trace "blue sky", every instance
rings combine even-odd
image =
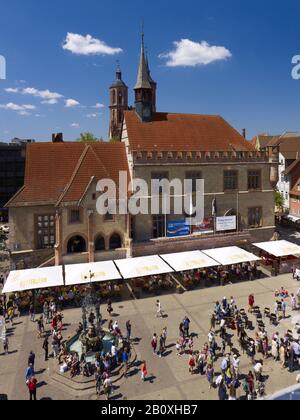
[[[268,0],[188,0],[184,2],[177,0],[146,1],[134,0],[127,2],[123,0],[42,0],[1,0],[0,31],[0,55],[5,56],[7,64],[7,80],[0,80],[0,140],[8,140],[15,137],[50,140],[52,132],[62,131],[68,140],[75,140],[82,131],[90,131],[107,139],[108,127],[108,88],[113,80],[117,59],[121,64],[124,79],[130,88],[130,102],[133,102],[132,90],[136,77],[140,46],[140,22],[144,19],[146,43],[149,53],[152,76],[158,83],[158,111],[212,114],[220,114],[239,130],[246,127],[249,137],[261,132],[280,133],[286,130],[300,132],[300,81],[291,79],[292,57],[300,54],[300,35],[299,30],[300,2],[295,0],[280,1]],[[74,45],[74,34],[80,35],[86,52],[90,51],[86,34],[95,39],[94,44],[102,54],[78,54],[78,45]],[[63,47],[68,33],[72,34],[65,50]],[[211,64],[201,64],[208,56]]]

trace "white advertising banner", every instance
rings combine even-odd
[[[154,255],[155,256],[150,256],[134,258],[130,259],[119,260],[115,261],[115,263],[119,269],[124,279],[128,279],[153,275],[157,275],[162,274],[173,272],[172,268],[168,265],[158,256]]]
[[[2,293],[7,293],[30,290],[47,288],[50,287],[63,286],[63,281],[62,266],[57,266],[53,267],[40,268],[32,269],[15,271],[11,271],[5,283]]]
[[[235,216],[226,216],[224,217],[217,217],[216,220],[216,230],[219,232],[232,231],[237,229],[237,217]]]
[[[66,281],[66,286],[81,284],[85,284],[90,282],[104,282],[106,281],[122,279],[113,261],[105,261],[103,262],[98,262],[94,263],[84,264],[69,265],[65,267]],[[90,278],[92,273],[92,278]]]
[[[219,264],[217,262],[201,252],[202,251],[192,251],[190,252],[186,252],[170,254],[160,255],[176,272],[185,271],[201,268],[206,268],[216,266]]]

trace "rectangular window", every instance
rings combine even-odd
[[[262,209],[263,208],[259,207],[248,208],[248,224],[249,228],[257,228],[262,226]]]
[[[155,215],[157,216],[153,216],[153,220],[152,224],[153,228],[153,239],[165,237],[166,236],[165,227],[165,216],[163,215]]]
[[[248,190],[257,190],[261,189],[261,171],[259,170],[249,170],[248,173]]]
[[[53,248],[55,244],[55,215],[40,215],[36,216],[35,228],[36,232],[37,242],[37,249]]]
[[[224,171],[224,191],[228,191],[237,190],[238,188],[238,172],[234,170],[226,170],[228,171]]]
[[[81,221],[81,214],[80,209],[71,209],[69,213],[69,223],[72,224],[80,223]]]
[[[151,179],[153,180],[157,180],[162,181],[160,180],[167,179],[167,181],[169,177],[169,173],[167,172],[153,172],[151,175]],[[163,191],[162,187],[160,187],[159,192],[161,195],[163,192]]]
[[[187,173],[186,171],[185,178],[188,180],[192,180],[192,190],[193,192],[197,192],[197,180],[201,180],[202,178],[202,173],[199,171],[188,171]]]

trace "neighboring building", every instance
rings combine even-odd
[[[125,148],[121,143],[115,144],[98,142],[94,143],[67,142],[37,143],[28,146],[27,151],[25,185],[7,204],[10,217],[10,242],[14,261],[20,259],[28,261],[28,267],[35,259],[41,263],[52,258],[55,250],[55,264],[75,263],[122,258],[126,257],[130,249],[129,234],[129,227],[127,216],[101,216],[96,211],[96,204],[98,196],[96,192],[96,184],[100,179],[109,178],[118,182],[119,171],[128,171]],[[54,263],[54,258],[49,262]]]
[[[23,186],[24,180],[25,161],[26,149],[27,144],[33,142],[33,140],[23,140],[14,138],[10,143],[0,143],[0,221],[7,221],[8,216],[7,209],[3,209],[5,205],[14,194]]]
[[[295,218],[300,219],[300,156],[299,154],[299,158],[293,161],[293,162],[286,170],[284,174],[285,178],[286,178],[289,185],[290,190],[289,195],[289,214]]]
[[[290,197],[291,185],[288,169],[300,156],[300,136],[293,132],[287,132],[280,136],[259,135],[252,140],[252,144],[255,146],[256,150],[268,150],[271,148],[278,147],[279,153],[278,180],[276,188],[282,195],[284,199],[284,210],[289,213],[290,209]]]

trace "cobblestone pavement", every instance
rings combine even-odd
[[[163,309],[167,315],[163,320],[156,317],[155,297],[147,299],[115,303],[113,307],[121,329],[125,330],[125,322],[130,319],[133,327],[133,336],[140,339],[136,340],[135,349],[139,360],[143,359],[147,361],[150,380],[144,383],[141,382],[138,367],[133,367],[128,378],[117,382],[113,397],[115,399],[169,400],[192,399],[198,400],[217,399],[216,390],[209,390],[206,378],[199,375],[191,375],[188,370],[188,356],[176,356],[175,345],[178,335],[178,325],[186,315],[190,318],[192,331],[197,335],[195,339],[195,350],[200,349],[207,340],[210,318],[215,301],[227,297],[234,296],[239,307],[247,308],[248,294],[253,292],[258,306],[274,308],[274,291],[282,286],[286,287],[291,293],[297,291],[300,285],[288,275],[275,278],[268,278],[252,282],[246,282],[234,285],[196,290],[180,295],[167,295],[160,298]],[[78,393],[51,380],[48,364],[43,361],[42,340],[37,338],[36,325],[29,321],[27,317],[23,317],[16,321],[14,329],[10,331],[10,353],[7,357],[0,353],[0,394],[14,400],[28,398],[24,376],[29,350],[35,351],[37,357],[36,364],[37,377],[39,382],[38,398],[58,400],[71,399],[96,399],[95,394],[90,391]],[[280,364],[270,359],[265,362],[264,373],[268,377],[266,389],[269,394],[295,384],[297,373],[291,374],[281,369]],[[150,343],[154,332],[159,334],[166,325],[168,329],[168,347],[165,357],[160,358],[152,354]],[[272,327],[266,322],[269,335],[276,331],[282,334],[300,319],[300,314],[289,309],[287,319],[282,321],[278,327]],[[64,334],[65,339],[80,321],[80,309],[71,309],[64,312],[66,327]],[[251,368],[248,357],[241,356],[241,371],[246,374]],[[217,373],[221,365],[219,360],[215,366]],[[106,316],[106,307],[102,306],[102,314]],[[254,336],[255,331],[248,333]],[[234,347],[238,348],[236,340]]]

